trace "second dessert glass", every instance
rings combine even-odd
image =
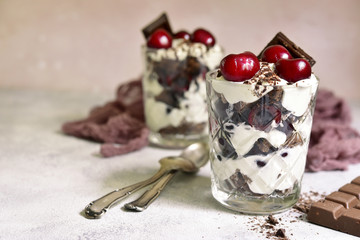
[[[302,177],[304,172],[313,116],[318,81],[314,75],[309,79],[292,84],[288,83],[277,85],[269,79],[276,77],[267,63],[262,63],[260,71],[251,80],[243,82],[233,82],[220,79],[220,70],[209,72],[207,76],[207,93],[210,129],[210,153],[212,188],[213,196],[222,204],[228,208],[245,213],[258,214],[264,214],[280,212],[290,207],[296,203],[299,197]],[[283,81],[278,78],[275,83]]]
[[[145,113],[146,123],[150,130],[149,141],[153,144],[163,147],[176,148],[182,148],[194,142],[207,140],[208,135],[208,119],[206,101],[206,89],[205,76],[207,72],[217,67],[219,62],[223,56],[223,50],[219,45],[215,44],[215,40],[209,44],[180,37],[171,40],[169,35],[170,44],[164,48],[159,48],[143,46],[144,71],[143,80]],[[203,34],[208,34],[213,38],[207,31],[201,29],[194,32],[193,36],[198,32]]]

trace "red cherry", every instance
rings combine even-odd
[[[166,49],[171,47],[172,45],[172,38],[171,36],[166,30],[162,29],[157,29],[154,33],[150,35],[147,41],[147,46],[151,48],[158,48],[156,49],[164,48]]]
[[[191,37],[189,33],[186,31],[183,30],[178,32],[174,35],[174,39],[175,38],[177,39],[182,38],[186,40],[190,40],[190,36]]]
[[[207,47],[211,47],[215,45],[215,41],[216,42],[214,37],[211,33],[204,29],[198,29],[196,30],[195,30],[192,36],[192,40],[193,42],[197,42],[205,44]]]
[[[231,54],[222,59],[220,63],[220,69],[222,74],[226,80],[237,82],[241,82],[252,78],[260,68],[260,63],[256,56],[252,53],[248,51],[240,54]]]
[[[261,60],[265,62],[274,63],[281,59],[292,59],[292,57],[288,50],[284,47],[280,45],[273,45],[268,47],[263,51],[263,52],[261,56]]]
[[[276,72],[278,76],[290,82],[296,82],[303,79],[309,78],[311,75],[311,67],[308,61],[304,59],[280,59],[275,65]]]

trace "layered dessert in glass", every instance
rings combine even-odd
[[[217,44],[213,35],[208,31],[204,29],[197,29],[191,34],[185,31],[180,31],[176,33],[172,33],[171,28],[162,25],[157,28],[152,27],[152,31],[148,35],[146,39],[146,44],[142,48],[145,69],[143,73],[144,100],[146,123],[150,130],[149,141],[153,144],[165,147],[183,148],[193,142],[200,141],[208,138],[208,119],[206,101],[206,89],[205,76],[208,71],[216,68],[223,57],[223,49]]]
[[[283,46],[277,44],[267,47],[259,57],[250,52],[228,55],[221,61],[220,69],[207,73],[207,90],[210,132],[210,139],[212,178],[212,194],[221,203],[227,207],[242,212],[256,214],[276,213],[288,208],[297,202],[300,192],[301,182],[304,171],[312,123],[318,80],[312,72],[309,61],[302,58],[296,58]]]

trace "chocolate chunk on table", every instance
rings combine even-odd
[[[332,193],[325,197],[325,200],[319,201],[312,204],[307,217],[310,222],[330,228],[336,230],[356,236],[360,237],[360,175],[350,183],[343,186],[337,191]]]
[[[260,59],[262,52],[268,47],[274,45],[281,45],[287,49],[289,51],[293,58],[303,58],[307,60],[310,64],[312,67],[316,62],[312,57],[299,47],[281,32],[280,32],[275,35],[275,36],[266,46],[260,53],[258,56],[259,60]]]
[[[143,33],[146,40],[155,30],[156,30],[160,28],[164,29],[170,33],[171,34],[172,34],[172,30],[168,19],[166,13],[163,13],[162,15],[145,27],[142,30]]]
[[[286,237],[285,233],[285,229],[281,228],[280,230],[279,228],[275,234],[276,237],[285,238]]]

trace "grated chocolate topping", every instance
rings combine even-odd
[[[277,85],[281,80],[279,76],[274,72],[269,63],[263,62],[261,62],[261,64],[260,69],[250,81],[253,83],[255,83],[258,85],[265,85],[262,83],[266,83],[266,85]]]
[[[281,81],[280,77],[276,75],[276,74],[273,69],[273,68],[270,64],[265,62],[261,62],[260,65],[260,70],[250,79],[245,81],[244,84],[253,85],[252,89],[254,95],[260,98],[261,97],[268,91],[272,90],[273,88],[272,86],[278,85]]]

